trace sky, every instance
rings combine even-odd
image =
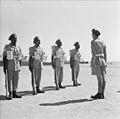
[[[68,60],[69,60],[69,50],[74,48],[74,44],[77,40],[80,44],[80,50],[82,57],[85,61],[91,61],[91,50],[90,43],[92,39],[91,35],[91,31],[93,28],[98,29],[101,33],[100,38],[105,42],[107,47],[107,51],[108,61],[120,61],[120,52],[119,54],[120,48],[120,1],[116,1],[108,0],[103,1],[97,0],[99,1],[92,0],[94,1],[88,0],[82,1],[62,0],[64,1],[56,0],[45,1],[37,0],[1,0],[0,9],[0,35],[0,55],[3,51],[4,45],[9,43],[8,38],[11,33],[16,33],[18,38],[17,45],[21,47],[24,55],[29,55],[28,52],[29,47],[33,46],[33,38],[38,35],[41,41],[41,46],[45,52],[48,57],[48,61],[50,61],[51,53],[51,46],[54,45],[56,40],[60,38],[63,44],[62,48],[65,52]]]

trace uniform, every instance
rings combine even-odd
[[[3,53],[3,57],[6,57],[6,65],[7,63],[6,67],[7,71],[8,83],[8,91],[11,92],[13,91],[13,97],[17,96],[16,95],[16,91],[18,86],[19,73],[20,69],[20,65],[22,54],[22,53],[21,49],[15,46],[14,47],[11,43],[7,45],[5,45]]]
[[[54,69],[54,74],[55,78],[56,88],[59,89],[59,87],[62,88],[61,84],[63,80],[63,74],[64,60],[64,54],[65,54],[63,50],[61,49],[63,48],[59,48],[56,46],[52,46],[52,65]]]
[[[91,41],[91,49],[92,53],[91,66],[92,75],[102,75],[103,72],[105,75],[106,71],[106,65],[107,67],[106,62],[104,56],[104,51],[106,50],[106,46],[102,40],[99,39]]]
[[[72,70],[72,77],[73,85],[76,86],[77,86],[77,81],[79,73],[80,67],[80,59],[81,55],[79,51],[77,49],[73,49],[71,50],[70,51],[70,66]]]
[[[45,53],[44,53],[43,49],[39,46],[37,48],[34,44],[34,46],[29,48],[29,53],[30,57],[29,62],[29,68],[32,68],[30,69],[32,73],[32,83],[33,91],[36,92],[35,86],[37,88],[41,87],[40,86],[41,77],[43,66],[43,58]]]
[[[106,66],[106,46],[103,41],[98,38],[99,39],[93,40],[91,42],[91,49],[92,53],[91,66],[92,75],[96,75],[98,80],[98,92],[95,96],[91,96],[91,98],[98,99],[96,98],[101,99],[105,98],[104,97],[104,92],[106,83],[105,79],[106,69],[107,64]]]

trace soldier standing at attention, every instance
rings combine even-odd
[[[5,45],[3,53],[3,69],[6,76],[7,74],[8,86],[9,97],[7,97],[7,99],[12,100],[12,98],[21,98],[20,94],[19,96],[16,91],[17,91],[19,76],[20,67],[21,63],[21,59],[22,53],[20,48],[16,47],[17,38],[16,34],[11,34],[8,40],[9,40],[12,42],[10,43],[6,45]]]
[[[42,48],[40,46],[40,40],[38,36],[37,35],[34,39],[33,44],[34,42],[34,46],[29,48],[29,69],[31,73],[32,83],[31,81],[33,90],[33,95],[36,95],[38,93],[44,93],[44,91],[39,89],[40,87],[41,78],[43,66],[43,58],[45,53],[44,53]]]
[[[105,80],[106,68],[107,64],[106,66],[107,59],[106,48],[106,46],[103,41],[99,38],[100,34],[100,32],[98,30],[92,29],[92,36],[93,40],[91,42],[91,48],[92,54],[91,65],[92,75],[96,75],[97,76],[98,84],[98,91],[96,95],[92,96],[91,97],[91,98],[96,99],[102,99],[104,98],[104,94],[106,81]]]
[[[56,87],[56,90],[59,90],[59,88],[64,88],[66,87],[62,86],[63,77],[63,73],[64,61],[64,56],[65,54],[61,47],[62,45],[62,43],[60,39],[59,39],[55,42],[57,46],[53,45],[52,48],[52,59],[51,57],[52,62],[52,66],[54,70],[54,74]]]
[[[70,50],[70,65],[72,72],[72,76],[73,86],[75,86],[82,85],[77,82],[77,81],[79,73],[80,67],[80,59],[81,55],[79,51],[80,47],[80,46],[79,42],[77,42],[74,44],[75,48],[75,49]]]

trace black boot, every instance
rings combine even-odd
[[[33,95],[37,95],[37,92],[34,86],[33,88]]]
[[[82,85],[76,81],[76,85],[78,86]]]
[[[64,89],[65,87],[66,86],[62,86],[60,82],[59,84],[59,88],[60,88]]]
[[[73,81],[73,86],[76,86],[75,81]]]
[[[56,90],[59,90],[60,88],[58,84],[56,82]]]
[[[100,99],[101,94],[99,93],[97,93],[97,94],[93,96],[92,94],[91,98],[96,99]]]
[[[99,97],[99,99],[104,99],[105,98],[103,93],[101,93]]]
[[[40,88],[36,86],[36,89],[37,93],[44,93],[44,91],[39,89]]]
[[[13,98],[22,98],[22,96],[18,95],[16,91],[13,91]]]
[[[12,92],[10,90],[9,95],[9,96],[5,98],[8,100],[12,100]]]
[[[73,86],[77,86],[77,82],[75,81],[73,81]]]

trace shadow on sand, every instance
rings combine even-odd
[[[117,91],[117,93],[120,93],[120,91]]]
[[[56,87],[54,86],[47,86],[42,88],[44,89],[42,90],[47,91],[51,91],[56,90]]]
[[[33,93],[33,91],[21,91],[17,93],[22,96],[32,95]]]
[[[52,103],[46,103],[38,104],[41,106],[59,106],[69,104],[77,103],[81,103],[90,101],[94,101],[91,99],[80,99],[76,100],[70,100],[58,102]]]
[[[47,86],[42,88],[44,89],[42,90],[47,91],[52,91],[56,90],[56,86]],[[72,85],[64,85],[62,86],[69,87],[75,87]]]
[[[32,94],[34,93],[31,91],[18,91],[20,92],[16,92],[21,96],[33,95]],[[7,100],[5,95],[0,95],[0,101]]]
[[[4,95],[0,95],[0,101],[6,100],[6,96]]]

